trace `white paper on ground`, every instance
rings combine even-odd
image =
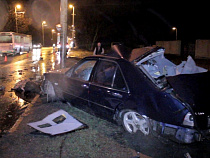
[[[58,111],[53,113],[49,115],[42,120],[40,121],[29,123],[27,124],[30,126],[44,133],[50,134],[52,135],[61,134],[63,133],[72,131],[79,128],[79,127],[83,126],[83,124],[74,118],[65,111],[64,110],[60,110]],[[54,120],[60,117],[64,120],[56,123]],[[47,124],[50,127],[46,127]]]

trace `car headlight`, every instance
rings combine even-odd
[[[185,116],[183,121],[183,125],[189,126],[193,127],[194,125],[194,120],[193,116],[189,111]]]

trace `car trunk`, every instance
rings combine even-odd
[[[168,82],[171,86],[176,94],[192,108],[195,114],[197,125],[202,129],[210,128],[210,97],[209,93],[210,87],[210,72],[203,72],[205,73],[187,74],[183,74],[175,76],[167,77]]]
[[[177,96],[183,101],[189,105],[194,112],[197,124],[200,129],[210,128],[210,97],[209,93],[210,87],[210,72],[207,72],[207,70],[197,66],[193,59],[189,56],[187,60],[178,65],[176,65],[164,57],[164,53],[165,49],[160,47],[149,47],[149,51],[142,53],[142,49],[133,50],[133,53],[131,54],[130,61],[134,63],[138,67],[146,74],[151,81],[161,89],[171,87]],[[144,47],[143,50],[147,50]],[[140,56],[136,55],[140,53]]]

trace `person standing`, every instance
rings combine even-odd
[[[93,55],[99,55],[104,54],[104,49],[101,44],[101,42],[98,42],[97,45],[94,50]]]

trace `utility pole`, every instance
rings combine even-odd
[[[61,0],[60,9],[60,21],[61,27],[60,38],[61,46],[60,57],[61,61],[60,64],[60,68],[64,68],[65,66],[65,61],[66,51],[67,35],[67,21],[68,5],[68,0]]]

